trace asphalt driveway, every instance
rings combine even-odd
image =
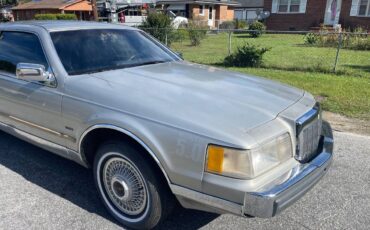
[[[92,181],[92,174],[76,164],[66,160],[19,140],[0,131],[0,229],[119,229],[120,227],[108,214],[99,200]],[[261,219],[255,218],[247,219],[230,215],[219,215],[182,209],[175,212],[173,216],[160,227],[164,229],[195,229],[199,228],[210,229],[369,229],[370,223],[370,137],[338,132],[334,134],[336,140],[334,163],[328,173],[322,181],[302,199],[279,216],[271,219]]]

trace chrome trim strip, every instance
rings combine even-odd
[[[13,116],[7,116],[10,118],[18,122],[25,124],[29,126],[31,126],[50,133],[55,135],[62,136],[62,134],[53,130],[43,127],[27,121],[21,119]]]
[[[140,144],[151,156],[155,161],[160,168],[167,181],[170,186],[171,182],[163,166],[157,157],[154,153],[142,140],[132,133],[122,128],[113,125],[105,124],[98,124],[90,127],[82,134],[79,140],[79,144],[78,148],[81,155],[83,159],[86,159],[84,155],[82,153],[82,143],[87,134],[92,131],[96,129],[103,128],[115,130],[127,135],[132,138]]]
[[[40,130],[44,131],[57,136],[62,137],[71,141],[76,142],[76,139],[67,135],[50,129],[45,127],[41,126],[38,125],[24,120],[10,115],[8,117],[16,121]]]
[[[310,110],[302,116],[299,119],[298,117],[297,123],[302,125],[303,124],[309,122],[309,120],[310,120],[318,113],[318,109],[317,108],[313,108]]]
[[[320,112],[321,112],[321,108],[319,103],[315,103],[317,104],[310,110],[299,118],[297,119],[296,124],[296,137],[298,137],[301,131],[305,126],[307,124],[308,124],[318,116],[319,116]]]

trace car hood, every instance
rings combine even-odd
[[[304,91],[293,88],[276,82],[265,79],[228,71],[217,68],[180,61],[150,65],[90,74],[90,80],[84,82],[86,88],[94,91],[94,101],[142,117],[205,135],[212,134],[216,136],[228,135],[238,135],[274,119],[278,114],[297,101],[304,95]]]

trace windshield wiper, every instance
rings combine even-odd
[[[133,66],[138,66],[149,65],[162,63],[169,62],[167,61],[161,60],[157,60],[155,61],[151,61],[139,63],[138,63]]]
[[[139,63],[129,64],[119,65],[112,67],[105,67],[97,69],[92,70],[72,71],[69,72],[70,75],[89,74],[101,72],[113,70],[134,67],[146,65],[156,64],[168,62],[170,61],[161,60],[157,60],[155,61],[151,61]]]

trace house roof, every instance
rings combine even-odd
[[[20,10],[39,9],[54,9],[76,11],[92,11],[91,3],[86,0],[32,0],[32,1],[18,5],[18,6],[12,8],[12,10]]]
[[[21,21],[6,23],[0,23],[0,30],[8,29],[21,28],[36,27],[42,28],[50,32],[63,31],[81,30],[88,29],[120,29],[133,30],[137,30],[136,28],[127,26],[121,24],[105,23],[89,21],[63,21],[55,20],[48,21],[38,20],[34,21],[30,20],[31,21]]]
[[[264,0],[238,0],[236,1],[240,3],[241,4],[237,7],[244,8],[262,8],[264,5]]]
[[[157,0],[156,3],[159,4],[202,4],[221,5],[227,5],[238,6],[240,5],[237,1],[233,0]]]

